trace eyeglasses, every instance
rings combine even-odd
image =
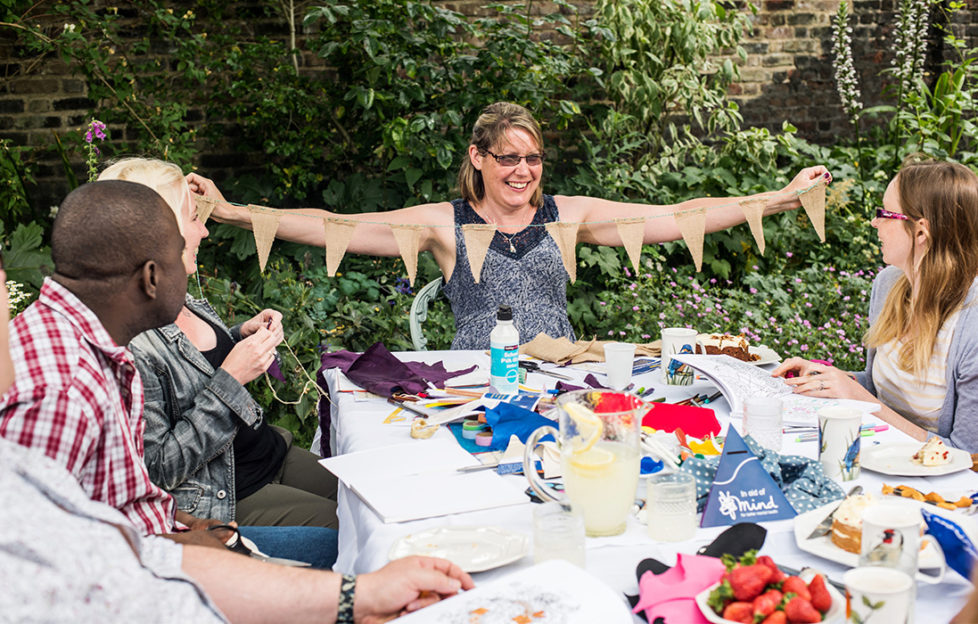
[[[544,160],[545,154],[530,154],[523,156],[515,154],[510,154],[498,155],[493,153],[488,150],[485,150],[487,154],[493,157],[498,164],[507,167],[517,166],[521,160],[525,160],[528,166],[539,166]]]
[[[892,212],[882,208],[876,208],[876,218],[884,219],[909,220],[911,219],[908,216],[904,214]]]

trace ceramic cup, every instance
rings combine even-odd
[[[868,508],[864,511],[859,566],[884,566],[898,569],[910,576],[931,584],[941,582],[946,574],[947,566],[942,549],[931,535],[922,535],[923,520],[919,508],[909,505],[882,504]],[[920,554],[925,545],[930,545],[938,555],[940,563],[933,574],[929,572],[918,572]]]
[[[627,343],[609,343],[604,345],[605,365],[608,387],[617,390],[623,390],[631,381],[634,357],[636,345]]]
[[[694,354],[698,335],[697,330],[685,328],[663,328],[661,335],[661,368],[664,382],[669,385],[689,385],[693,383],[695,376],[694,371],[688,366],[672,360],[672,355],[679,354]]]
[[[857,567],[846,572],[843,576],[846,592],[846,621],[855,624],[906,624],[910,621],[913,604],[913,581],[911,577],[899,570],[892,568],[866,567]]]
[[[861,441],[861,427],[862,412],[856,409],[838,406],[818,409],[819,437],[819,460],[826,475],[830,478],[846,481],[856,479],[860,472],[859,458]]]

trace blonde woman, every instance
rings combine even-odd
[[[575,338],[567,315],[566,284],[568,277],[557,246],[543,226],[556,221],[590,223],[578,230],[576,243],[622,245],[614,219],[646,216],[644,244],[679,240],[682,236],[673,218],[654,218],[701,207],[706,209],[706,231],[713,232],[742,223],[745,218],[736,198],[700,198],[673,205],[653,205],[616,202],[591,197],[551,196],[543,193],[544,143],[540,125],[523,106],[500,101],[485,108],[476,123],[458,175],[461,199],[420,205],[383,213],[342,215],[358,222],[348,252],[379,256],[399,256],[399,247],[388,224],[425,224],[420,233],[419,251],[430,251],[444,274],[444,291],[451,304],[457,329],[452,349],[487,349],[499,304],[511,304],[521,341],[527,342],[543,331],[551,336]],[[322,217],[333,214],[316,208],[283,212],[276,237],[318,247],[326,245],[324,229],[307,216]],[[800,207],[798,192],[807,188],[820,178],[831,178],[823,166],[804,168],[782,191],[753,197],[766,200],[766,215]],[[493,224],[498,228],[486,256],[479,283],[473,280],[460,225]],[[212,215],[216,220],[251,228],[251,214],[244,208],[220,203]],[[188,178],[192,191],[222,200],[220,193],[209,181],[191,174]]]
[[[261,375],[273,361],[276,346],[283,340],[282,314],[268,308],[241,324],[229,329],[208,302],[188,296],[175,322],[138,335],[130,345],[145,386],[145,456],[151,478],[174,496],[182,512],[253,526],[295,526],[336,528],[336,477],[317,464],[318,456],[292,445],[290,433],[268,425],[262,409],[243,386]],[[153,159],[133,158],[120,161],[105,169],[98,179],[120,179],[141,183],[157,191],[176,213],[185,239],[184,263],[187,274],[195,273],[197,248],[208,232],[197,216],[195,203],[184,176],[178,166]]]
[[[882,404],[878,416],[920,441],[938,435],[947,444],[974,453],[978,452],[978,257],[978,175],[963,165],[938,161],[907,163],[889,184],[873,222],[880,240],[884,262],[888,265],[875,279],[869,309],[870,328],[864,340],[868,348],[866,371],[852,375],[838,369],[798,358],[789,359],[771,373],[779,377],[792,370],[799,376],[786,380],[797,392],[812,396],[866,400]]]

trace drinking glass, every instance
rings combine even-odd
[[[533,506],[534,564],[553,559],[563,559],[583,568],[585,564],[585,529],[583,515],[569,506],[556,502],[548,502]]]
[[[673,473],[671,474],[655,474],[648,477],[646,511],[648,536],[657,541],[683,541],[692,538],[696,532],[696,489],[694,477],[685,473]]]
[[[751,436],[757,443],[766,448],[776,451],[780,451],[782,446],[783,431],[782,418],[782,402],[780,398],[772,397],[751,396],[744,401],[744,412],[743,425],[744,433]]]

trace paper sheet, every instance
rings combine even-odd
[[[626,624],[634,621],[621,596],[602,581],[570,563],[560,560],[551,560],[487,583],[399,619],[406,624],[434,623],[443,624],[512,624],[516,622],[531,622],[535,624]]]
[[[355,492],[387,523],[407,521],[525,503],[529,501],[524,492],[526,481],[501,477],[493,471],[457,472],[460,467],[480,464],[478,460],[461,448],[454,439],[437,438],[384,447],[324,459],[319,462]]]

